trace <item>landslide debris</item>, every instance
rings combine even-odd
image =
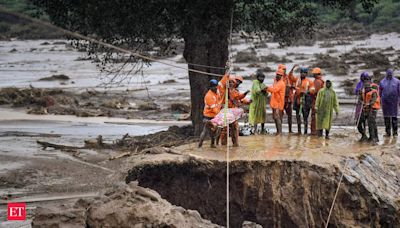
[[[10,105],[13,107],[23,107],[27,108],[27,113],[32,114],[37,114],[74,115],[80,117],[95,117],[100,116],[115,117],[119,117],[131,119],[141,119],[172,120],[182,119],[181,115],[177,117],[176,113],[171,113],[171,106],[162,107],[152,99],[141,100],[134,97],[127,91],[105,92],[101,92],[94,90],[89,90],[79,93],[57,89],[43,89],[31,87],[23,89],[13,87],[0,89],[0,105]],[[186,104],[175,103],[172,108],[180,109],[179,114],[189,115],[191,109],[185,108]],[[156,100],[161,103],[166,101]]]
[[[207,220],[203,219],[197,211],[189,210],[173,205],[164,199],[156,192],[152,190],[138,186],[137,183],[133,182],[127,185],[123,184],[117,185],[113,188],[109,189],[102,195],[94,199],[84,199],[78,200],[73,206],[57,206],[49,208],[38,207],[32,223],[32,228],[53,227],[72,227],[76,228],[95,227],[114,227],[118,228],[131,227],[221,227]]]
[[[333,166],[322,167],[305,161],[289,160],[282,160],[248,161],[235,160],[230,163],[230,215],[231,227],[241,227],[244,221],[251,221],[266,227],[324,227],[341,174],[340,170]],[[207,160],[191,157],[176,156],[176,158],[161,161],[154,158],[146,164],[135,165],[130,169],[125,182],[138,181],[140,186],[147,187],[155,190],[164,198],[175,205],[179,205],[187,209],[197,210],[205,218],[219,225],[226,225],[226,163],[222,161]],[[349,159],[348,167],[341,171],[345,172],[345,177],[340,187],[330,222],[328,227],[395,227],[400,226],[400,202],[398,197],[400,193],[398,170],[389,169],[377,157],[366,155],[356,159]]]

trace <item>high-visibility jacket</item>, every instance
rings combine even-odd
[[[293,72],[289,72],[289,74],[285,74],[282,78],[281,80],[284,82],[286,87],[285,92],[285,102],[288,102],[293,103],[294,99],[294,97],[295,87],[298,79],[297,78],[293,76]]]
[[[380,98],[377,90],[372,90],[367,93],[363,92],[364,102],[364,103],[369,105],[370,104],[373,109],[378,110],[380,109]],[[374,101],[373,99],[375,93],[376,94],[376,98]]]
[[[322,89],[324,87],[324,83],[325,83],[322,79],[322,77],[319,77],[315,78],[313,85],[314,83],[314,89],[312,89],[312,94],[316,95],[314,96],[316,97],[320,89]]]
[[[221,108],[220,101],[219,103],[219,98],[218,94],[213,92],[214,91],[209,90],[204,98],[204,102],[205,104],[203,114],[206,117],[212,118],[216,116],[219,112]]]
[[[300,100],[301,96],[302,93],[306,93],[308,90],[309,94],[314,88],[314,83],[310,80],[308,78],[304,78],[302,81],[300,77],[297,81],[296,86],[295,98],[297,99],[297,104],[300,104]]]
[[[267,91],[271,93],[270,107],[273,109],[278,109],[283,111],[284,110],[285,94],[286,85],[285,84],[282,80],[278,80],[280,81],[275,81],[273,86],[267,88]]]

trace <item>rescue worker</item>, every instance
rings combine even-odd
[[[253,84],[251,90],[251,102],[249,110],[249,122],[250,124],[253,128],[255,134],[257,131],[257,125],[261,123],[261,134],[265,133],[266,111],[267,94],[265,90],[266,86],[263,82],[265,78],[264,74],[260,72],[257,72],[256,76],[256,80],[253,81]]]
[[[284,75],[282,79],[285,84],[286,88],[285,89],[285,102],[284,109],[286,114],[288,118],[288,123],[289,133],[293,133],[292,128],[292,107],[293,103],[295,86],[297,79],[298,78],[293,77],[293,71],[297,65],[294,65],[289,74],[286,74],[286,66],[282,64],[278,65],[278,69],[282,69],[284,71]]]
[[[317,95],[320,89],[322,89],[324,86],[324,82],[322,78],[322,74],[321,69],[317,67],[318,68],[313,68],[312,73],[315,79],[314,78],[314,83],[313,81],[314,86],[313,90],[311,94],[312,94],[313,101],[312,104],[311,123],[311,135],[316,135],[316,115],[315,104]]]
[[[321,89],[318,93],[315,106],[316,112],[316,128],[318,132],[318,136],[321,137],[323,136],[323,131],[325,128],[325,138],[329,140],[329,133],[332,125],[333,115],[333,110],[335,110],[336,116],[338,116],[339,110],[338,100],[335,92],[332,88],[332,82],[327,79],[325,88]]]
[[[301,115],[303,116],[304,126],[304,134],[307,134],[308,124],[308,119],[312,105],[312,101],[311,92],[313,91],[314,85],[313,87],[313,82],[307,78],[308,73],[309,69],[305,67],[301,67],[300,70],[300,79],[296,81],[296,91],[294,97],[294,101],[293,108],[296,112],[296,116],[298,128],[298,134],[301,134]]]
[[[284,71],[282,69],[278,69],[276,73],[276,77],[274,83],[272,87],[266,87],[266,91],[271,93],[271,95],[270,106],[273,112],[273,119],[274,119],[277,131],[276,135],[280,135],[282,132],[282,117],[284,108],[285,94],[285,84],[282,79],[284,75]]]
[[[224,107],[225,103],[226,82],[229,80],[228,99],[228,108],[238,108],[241,103],[241,102],[245,97],[249,91],[247,91],[244,93],[240,93],[237,89],[236,81],[235,77],[225,75],[221,80],[218,85],[219,90],[222,98],[221,103],[222,107]],[[230,124],[229,125],[229,130],[232,141],[234,147],[238,147],[239,125],[237,119],[236,121]],[[227,129],[225,126],[221,131],[220,137],[221,139],[221,144],[226,146],[227,142]]]
[[[385,125],[386,137],[390,137],[393,132],[393,137],[397,137],[398,133],[398,122],[397,118],[398,112],[398,107],[400,100],[399,98],[400,94],[400,82],[397,78],[393,77],[393,70],[389,68],[386,72],[386,77],[380,82],[379,87],[379,93],[382,100],[382,108],[384,119]]]
[[[199,148],[202,147],[203,142],[205,138],[207,131],[211,132],[210,133],[211,141],[211,148],[215,148],[215,135],[213,130],[209,129],[205,123],[215,117],[219,112],[221,108],[220,101],[217,89],[218,81],[214,79],[211,79],[209,83],[209,89],[207,93],[204,98],[204,102],[205,104],[203,113],[204,119],[203,118],[204,126],[202,132],[200,136],[200,141],[198,145]]]
[[[358,96],[361,92],[362,93],[364,87],[364,83],[368,81],[370,82],[371,81],[371,77],[369,76],[368,72],[363,72],[360,76],[360,81],[358,82],[354,91],[354,94]],[[359,101],[356,106],[355,115],[355,120],[358,121],[359,121],[361,113],[362,107],[362,105]]]
[[[369,137],[368,141],[372,141],[375,144],[379,141],[377,133],[376,120],[377,111],[380,109],[380,98],[377,90],[373,90],[370,82],[366,82],[365,84],[364,82],[364,90],[361,96],[362,96],[363,104],[363,111],[362,111],[367,120],[369,133]],[[363,141],[367,138],[366,137],[364,132],[363,138],[364,136],[364,140],[360,140]]]

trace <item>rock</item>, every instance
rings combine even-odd
[[[14,48],[10,50],[9,53],[13,53],[17,52],[17,49]]]
[[[242,225],[242,228],[263,228],[262,226],[253,222],[248,221],[244,221]]]
[[[52,43],[54,44],[52,45],[66,45],[67,43],[63,41],[57,41]]]
[[[61,206],[49,208],[39,208],[32,222],[32,227],[120,227],[122,228],[129,227],[221,227],[213,224],[209,221],[201,218],[199,214],[193,211],[188,211],[180,207],[174,206],[159,196],[155,191],[134,185],[121,184],[121,186],[115,186],[111,191],[107,189],[107,194],[90,201],[85,201],[79,200],[72,206]]]
[[[46,45],[50,45],[50,43],[46,41],[39,44],[45,46]]]
[[[189,113],[191,112],[191,108],[190,105],[186,104],[178,103],[173,103],[172,105],[171,103],[171,108],[170,108],[172,112],[185,113]]]
[[[142,102],[138,104],[137,108],[140,110],[144,111],[153,110],[158,110],[159,108],[157,104],[155,102],[151,101],[142,101]]]
[[[40,79],[38,80],[40,81],[52,81],[59,80],[63,81],[71,79],[70,78],[69,76],[62,74],[58,75],[53,75],[48,77],[44,77]]]

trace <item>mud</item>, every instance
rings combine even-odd
[[[5,105],[11,105],[11,107],[21,107],[26,108],[26,112],[30,114],[39,114],[44,115],[48,114],[63,115],[74,115],[80,117],[96,117],[100,116],[115,117],[120,117],[130,119],[148,119],[165,120],[182,119],[182,117],[176,115],[186,114],[190,114],[190,108],[187,108],[187,104],[172,103],[170,107],[164,105],[161,100],[156,103],[151,99],[138,99],[127,91],[122,92],[120,91],[100,92],[95,90],[89,90],[79,93],[57,89],[43,89],[30,87],[29,89],[9,88],[4,88],[0,90],[0,104]]]
[[[181,207],[174,206],[164,199],[162,199],[158,193],[152,190],[141,187],[134,183],[127,185],[122,184],[115,186],[107,191],[100,197],[93,199],[77,201],[74,205],[49,208],[45,208],[39,207],[33,220],[32,224],[32,228],[47,227],[119,227],[201,227],[221,227],[203,219],[197,211],[187,210]]]
[[[349,169],[343,169],[332,166],[320,166],[307,161],[291,160],[244,161],[240,160],[232,161],[230,165],[230,215],[231,227],[241,227],[244,221],[251,221],[266,227],[324,227],[341,173],[345,172],[346,177],[341,185],[340,190],[330,222],[328,227],[397,227],[400,223],[398,177],[391,173],[378,163],[380,157],[372,157],[368,155],[366,157],[351,159]],[[198,210],[203,217],[221,225],[226,225],[226,163],[218,161],[199,159],[189,157],[160,162],[151,162],[131,169],[128,174],[126,182],[137,180],[139,185],[156,190],[164,198],[173,204],[182,206],[188,209]],[[387,193],[376,191],[377,185],[381,189],[388,189]],[[375,179],[380,177],[388,180],[383,182]],[[377,169],[379,173],[372,173]]]

